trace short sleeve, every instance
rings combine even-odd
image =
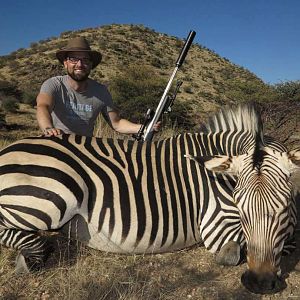
[[[43,93],[45,93],[54,96],[57,91],[57,84],[54,78],[49,78],[41,85],[40,92]]]
[[[113,104],[113,100],[111,94],[107,88],[103,84],[103,91],[102,96],[103,94],[102,101],[104,102],[105,106],[102,108],[104,109],[104,113],[107,113],[113,111],[118,111],[118,109],[114,103]]]

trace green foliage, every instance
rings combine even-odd
[[[253,81],[255,80],[249,81],[242,81],[238,79],[233,79],[228,81],[229,89],[225,93],[226,97],[231,100],[231,102],[235,103],[250,102],[255,101],[261,103],[272,101],[276,97],[276,93],[274,91],[271,87],[264,84],[260,80]]]
[[[167,81],[160,76],[156,74],[152,68],[144,65],[139,66],[133,66],[129,67],[121,73],[113,78],[110,87],[111,92],[115,103],[119,106],[122,116],[135,122],[143,122],[147,109],[150,108],[155,111],[166,87]],[[187,127],[192,126],[191,115],[190,116],[191,109],[190,105],[184,104],[176,100],[176,101],[168,118],[168,125],[176,124],[178,126]]]
[[[7,65],[8,65],[8,66],[11,70],[12,72],[16,72],[20,66],[20,63],[19,62],[15,60],[10,60],[12,61],[9,61]]]
[[[185,86],[184,89],[185,92],[189,94],[193,94],[193,90],[191,86]]]
[[[283,83],[277,84],[274,87],[279,99],[280,100],[291,101],[295,101],[300,102],[300,80],[296,81],[288,81]]]
[[[13,113],[17,111],[19,108],[19,102],[16,98],[12,96],[8,96],[1,94],[0,95],[1,110],[6,111],[4,112],[9,112]]]
[[[161,59],[157,57],[153,57],[150,62],[153,67],[160,68],[162,67],[162,63]]]
[[[36,104],[36,99],[38,92],[33,90],[26,90],[23,92],[22,101],[22,102],[31,106],[32,107],[34,107]]]
[[[122,115],[126,118],[128,118],[134,121],[140,121],[144,118],[144,114],[148,108],[152,108],[156,107],[163,92],[166,82],[159,78],[150,67],[144,66],[131,66],[120,74],[114,77],[111,82],[110,89],[115,103],[120,107]]]
[[[31,49],[32,48],[37,48],[39,45],[39,43],[33,42],[30,44]]]
[[[16,98],[20,98],[21,96],[21,92],[19,90],[16,82],[11,82],[3,80],[0,80],[0,94],[10,96],[14,96]]]

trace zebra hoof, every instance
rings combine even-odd
[[[26,274],[32,271],[40,271],[45,265],[45,263],[49,256],[54,250],[54,249],[53,245],[49,243],[43,250],[42,252],[37,255],[37,253],[34,254],[36,255],[32,255],[32,252],[28,251],[28,249],[23,249],[18,255],[16,259],[16,268],[15,270],[16,274]]]
[[[19,253],[16,259],[16,266],[15,270],[16,274],[20,275],[23,274],[27,274],[33,271],[40,271],[44,266],[44,262],[42,259],[38,258],[24,256],[22,253]]]
[[[241,256],[241,250],[240,246],[237,242],[233,241],[229,241],[228,243],[223,246],[219,252],[216,257],[216,262],[221,265],[230,266],[236,266],[240,262]]]
[[[15,268],[15,272],[17,275],[28,274],[30,271],[26,263],[25,257],[20,253],[19,253],[17,257],[15,262],[16,266]]]

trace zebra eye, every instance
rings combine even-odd
[[[269,212],[265,214],[265,218],[266,217],[269,219],[275,219],[277,215],[275,212]]]
[[[284,214],[288,212],[290,208],[290,203],[282,209],[281,214]]]

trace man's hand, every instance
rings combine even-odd
[[[161,126],[161,121],[159,121],[153,125],[153,129],[156,133],[157,132],[160,130]]]
[[[43,130],[44,135],[49,137],[50,136],[56,136],[64,133],[63,132],[61,129],[60,129],[52,127],[48,127]]]

